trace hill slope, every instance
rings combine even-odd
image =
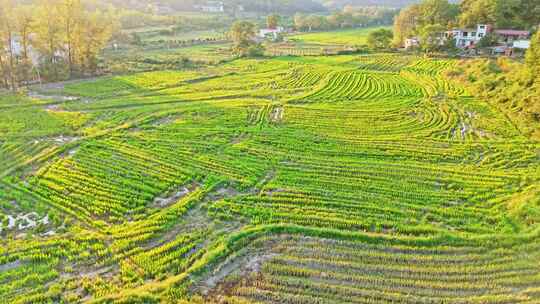
[[[396,54],[243,59],[200,70],[151,72],[45,86],[33,100],[22,96],[0,95],[0,209],[3,245],[0,249],[0,298],[9,303],[397,303],[537,303],[540,298],[540,144],[521,134],[504,115],[443,78],[440,73],[458,63]]]

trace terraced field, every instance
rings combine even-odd
[[[242,59],[196,71],[167,71],[135,74],[42,88],[35,97],[0,95],[0,219],[3,244],[0,248],[0,299],[9,303],[540,303],[540,144],[523,136],[505,116],[442,77],[442,72],[457,62],[391,54],[320,57],[280,57],[257,60]]]

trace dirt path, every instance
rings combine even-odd
[[[18,260],[13,262],[1,265],[0,266],[0,272],[6,272],[10,270],[14,269],[18,267],[23,264]]]
[[[263,264],[267,261],[278,255],[277,253],[268,253],[258,252],[254,254],[247,251],[243,256],[232,256],[215,269],[209,277],[199,283],[197,289],[204,295],[208,295],[228,276],[234,273],[237,273],[243,277],[247,277],[251,274],[259,273]]]
[[[103,78],[103,76],[96,76],[98,77],[94,77],[79,79],[69,80],[65,81],[49,83],[42,84],[40,85],[38,84],[27,87],[29,91],[36,91],[40,92],[49,91],[55,91],[62,90],[64,89],[66,85],[80,83],[85,82],[89,82],[94,81],[98,79]]]

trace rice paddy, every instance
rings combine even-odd
[[[241,59],[199,70],[147,72],[67,84],[53,91],[43,87],[41,94],[55,94],[49,98],[0,95],[0,220],[3,245],[0,249],[0,298],[7,303],[539,303],[540,297],[540,144],[520,134],[509,119],[484,102],[471,97],[465,89],[443,78],[442,71],[458,63],[449,59],[429,59],[398,54],[373,54],[318,57],[277,57],[269,59]],[[35,224],[10,225],[14,219],[36,211]]]

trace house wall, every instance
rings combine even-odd
[[[513,42],[513,47],[519,49],[529,49],[530,47],[530,40],[517,40]]]

